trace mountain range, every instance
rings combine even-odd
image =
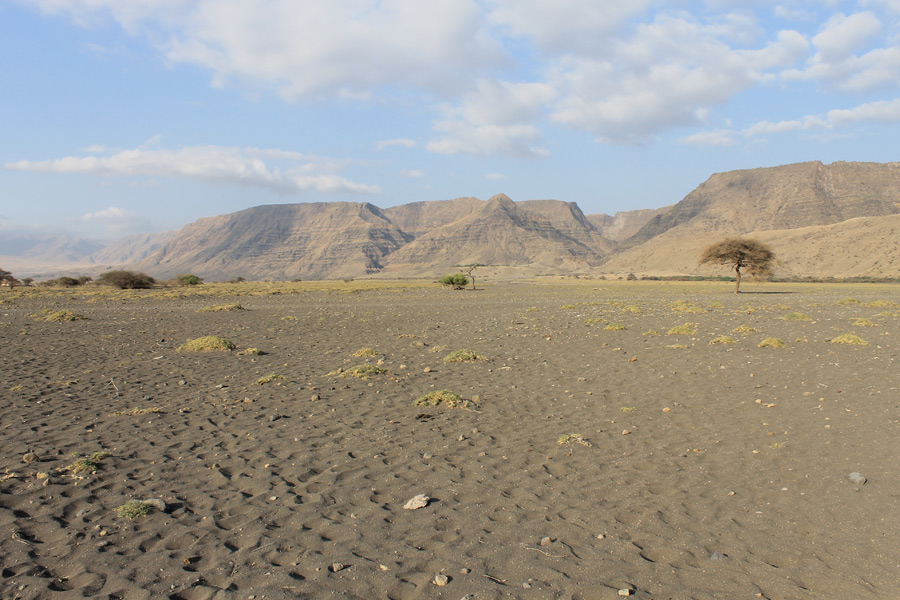
[[[362,277],[413,277],[442,275],[461,265],[484,265],[479,272],[501,276],[552,274],[670,275],[715,273],[714,267],[697,267],[700,250],[725,236],[746,235],[766,241],[777,254],[777,275],[854,276],[899,276],[900,265],[900,163],[808,162],[714,174],[678,203],[658,209],[633,210],[610,215],[585,215],[575,203],[552,200],[514,201],[501,193],[487,200],[467,197],[441,201],[425,201],[383,209],[368,203],[311,203],[267,205],[198,220],[175,232],[132,236],[101,248],[82,240],[48,239],[0,243],[3,266],[18,275],[15,264],[26,265],[37,273],[41,264],[69,275],[76,267],[93,272],[110,267],[132,268],[162,279],[189,272],[208,279],[317,279]]]

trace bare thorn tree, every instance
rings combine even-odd
[[[735,293],[740,293],[740,286],[743,268],[752,276],[758,279],[765,279],[771,276],[775,255],[767,245],[755,239],[727,238],[726,239],[711,245],[704,250],[699,260],[699,264],[711,263],[729,266],[736,272],[736,282]]]

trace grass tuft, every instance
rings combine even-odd
[[[181,352],[185,351],[194,352],[225,351],[231,351],[236,347],[232,342],[218,336],[207,336],[190,340],[177,348],[177,352]]]
[[[667,331],[667,335],[692,335],[696,334],[696,324],[692,323],[684,323],[683,325],[677,326],[672,328]]]
[[[627,326],[623,324],[617,323],[610,323],[603,329],[609,331],[613,331],[626,330]]]
[[[275,373],[271,373],[258,379],[253,383],[256,385],[264,385],[271,382],[276,381],[282,381],[286,379],[285,377],[279,374]]]
[[[853,323],[854,326],[858,326],[871,327],[875,324],[870,320],[866,318],[856,318]]]
[[[867,346],[868,342],[857,336],[853,334],[847,333],[838,336],[832,339],[830,343],[835,343],[852,345],[856,345]]]
[[[222,304],[206,307],[200,308],[195,312],[210,312],[233,311],[246,310],[239,302],[235,302],[233,303]]]
[[[340,373],[340,377],[353,377],[363,379],[367,379],[370,377],[382,374],[387,372],[386,370],[377,366],[369,364],[365,364],[352,367]]]
[[[67,310],[63,310],[59,311],[53,311],[48,313],[40,319],[46,322],[68,322],[80,320],[87,320],[87,317],[77,313]]]
[[[152,509],[150,504],[139,500],[131,500],[116,508],[115,511],[120,518],[134,519],[148,515]]]
[[[793,321],[811,321],[812,319],[808,316],[802,313],[798,312],[792,312],[786,314],[781,317],[782,320]]]
[[[452,352],[443,358],[444,363],[462,362],[474,362],[480,360],[484,360],[484,357],[469,349],[460,349]]]
[[[431,406],[436,407],[440,405],[444,405],[448,408],[452,408],[461,407],[466,408],[470,405],[468,400],[464,400],[457,394],[449,390],[444,389],[431,392],[418,398],[415,402],[415,406]]]
[[[728,336],[720,336],[709,341],[710,345],[723,344],[734,344],[735,340]]]
[[[379,352],[372,348],[368,347],[364,347],[359,349],[352,354],[352,356],[360,358],[371,357],[379,356]]]
[[[759,343],[758,347],[763,348],[763,347],[782,348],[786,347],[784,341],[778,338],[772,337],[768,337]]]

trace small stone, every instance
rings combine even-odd
[[[625,435],[629,435],[631,432],[632,431],[625,429],[627,430],[623,430],[622,433],[623,437]]]
[[[37,480],[46,479],[50,477],[49,473],[45,472],[37,472],[35,476]]]
[[[525,589],[529,589],[533,586],[528,582],[527,581],[523,583],[522,586]]]
[[[717,551],[713,551],[710,556],[710,560],[723,560],[727,558],[727,557],[728,556],[723,553]]]
[[[428,496],[423,494],[419,494],[407,501],[403,508],[409,510],[414,510],[422,508],[427,506],[430,500]]]
[[[633,591],[631,589],[627,588],[622,588],[617,591],[617,595],[621,597],[627,597],[631,595],[632,595]]]
[[[33,452],[26,452],[22,457],[22,463],[30,463],[37,462],[40,460],[37,454]]]
[[[596,539],[601,540],[605,539],[606,538],[605,534],[601,534],[603,533],[596,535]]]
[[[422,457],[424,460],[428,460],[432,458],[433,458],[433,454],[430,452],[426,452],[424,453],[423,453]]]
[[[390,570],[386,565],[380,564],[382,565],[379,565],[380,570],[386,572]]]
[[[444,574],[437,574],[434,578],[433,583],[437,586],[442,587],[446,586],[449,582],[449,577]]]
[[[465,575],[471,572],[471,570],[467,568],[462,568],[461,570],[460,568],[460,573]]]
[[[848,477],[850,481],[858,485],[862,485],[866,483],[867,479],[862,473],[858,472],[851,472]]]
[[[423,370],[424,373],[430,373],[432,371],[430,367],[425,367]]]
[[[541,546],[546,546],[551,544],[553,540],[549,537],[545,536],[545,537],[541,538],[540,542],[539,542]]]
[[[320,400],[320,395],[318,394],[312,394],[310,401],[314,402]]]
[[[472,396],[472,402],[476,403],[476,404],[481,402],[481,398],[480,395],[476,395]]]
[[[346,567],[342,563],[336,562],[329,567],[329,571],[336,573],[344,569]]]

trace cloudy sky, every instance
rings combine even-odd
[[[178,228],[193,220],[263,204],[338,201],[368,202],[384,208],[410,202],[505,193],[516,200],[549,198],[577,202],[587,214],[657,207],[677,202],[714,172],[806,161],[897,161],[900,123],[900,0],[815,1],[705,0],[0,0],[0,231],[67,231],[101,238]]]

